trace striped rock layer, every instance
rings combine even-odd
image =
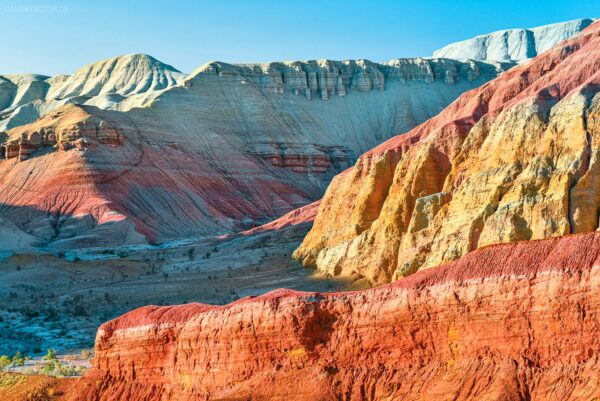
[[[375,284],[386,283],[457,258],[486,245],[544,238],[597,230],[600,203],[600,22],[595,22],[574,38],[507,72],[477,89],[465,93],[438,115],[405,134],[393,138],[361,156],[354,166],[334,178],[321,202],[314,226],[294,255],[306,265],[312,265],[327,275],[353,276]]]
[[[84,378],[70,399],[91,401],[228,400],[524,400],[592,400],[600,394],[600,339],[597,335],[600,322],[600,233],[590,233],[537,241],[530,241],[486,247],[440,267],[419,272],[406,279],[382,287],[356,292],[322,294],[280,290],[254,298],[245,298],[225,306],[192,304],[170,307],[145,306],[101,326],[97,335],[93,368]]]
[[[12,237],[20,230],[19,241],[0,242],[0,250],[33,247],[64,249],[165,241],[182,237],[226,234],[255,227],[320,198],[331,178],[353,164],[357,156],[400,131],[410,129],[434,115],[462,93],[488,81],[513,64],[507,63],[461,62],[444,59],[398,59],[382,65],[365,61],[321,61],[235,65],[213,62],[184,77],[157,62],[148,67],[143,58],[130,56],[101,62],[82,69],[45,95],[62,101],[30,116],[0,112],[0,120],[12,119],[11,129],[0,133],[0,237]],[[0,90],[20,105],[17,110],[42,102],[23,88],[6,84]]]

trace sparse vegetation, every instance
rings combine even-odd
[[[10,388],[20,383],[24,380],[24,376],[11,374],[4,374],[0,376],[0,388]]]
[[[1,357],[0,355],[0,370],[2,370],[11,365],[12,361],[11,362],[11,358],[6,355],[2,355]]]
[[[56,359],[52,359],[54,360],[50,360],[46,363],[39,364],[34,368],[34,372],[37,372],[51,376],[59,377],[63,377],[80,376],[84,374],[87,369],[79,366],[71,365],[64,365]]]
[[[23,366],[25,361],[25,358],[21,351],[17,351],[13,356],[11,362],[11,366]]]
[[[56,360],[56,351],[53,349],[51,348],[47,350],[47,354],[44,357],[45,360]]]
[[[195,258],[195,248],[191,248],[187,251],[187,255],[190,261],[193,261]]]

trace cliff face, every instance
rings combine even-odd
[[[596,233],[486,247],[441,267],[420,272],[396,283],[361,292],[324,294],[281,290],[221,307],[197,304],[168,307],[145,306],[99,327],[92,371],[85,377],[75,400],[256,400],[277,399],[300,400],[382,400],[386,399],[487,400],[590,400],[599,394],[600,380],[598,375],[600,344],[597,335],[600,298],[600,234]]]
[[[593,231],[598,228],[599,193],[600,117],[600,25],[596,22],[577,37],[510,71],[477,89],[464,94],[437,116],[411,131],[390,140],[361,156],[354,167],[335,177],[321,202],[314,226],[294,255],[308,265],[314,265],[325,274],[355,276],[376,284],[390,281],[462,256],[473,250],[486,245]]]
[[[356,156],[391,136],[395,131],[408,129],[430,117],[463,92],[491,79],[511,65],[445,60],[399,59],[384,65],[361,61],[327,61],[276,63],[238,66],[215,62],[206,65],[184,79],[168,66],[133,57],[127,60],[109,60],[86,67],[74,75],[52,85],[47,91],[46,99],[69,99],[85,105],[65,105],[33,122],[0,133],[0,225],[12,224],[24,240],[0,244],[0,248],[43,246],[64,248],[160,241],[186,236],[225,234],[254,227],[318,199],[333,176],[353,164]],[[118,103],[103,104],[99,99],[118,99]]]

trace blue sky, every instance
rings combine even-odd
[[[535,0],[505,1],[377,0],[365,1],[343,0],[254,1],[222,0],[198,1],[62,1],[58,0],[24,1],[0,0],[0,26],[2,31],[0,73],[32,72],[45,74],[70,73],[87,63],[122,54],[147,53],[185,72],[190,72],[207,61],[246,62],[325,58],[334,59],[365,58],[375,61],[384,61],[396,57],[427,56],[445,44],[495,30],[514,27],[529,27],[584,17],[600,17],[600,0]]]

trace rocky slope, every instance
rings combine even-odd
[[[179,74],[160,64],[131,61],[109,61],[89,66],[48,90],[51,98],[90,99],[82,105],[64,105],[31,123],[0,133],[0,217],[21,230],[24,245],[59,249],[164,240],[186,236],[223,234],[255,227],[320,197],[332,176],[353,164],[356,156],[400,131],[404,131],[438,112],[460,94],[489,80],[513,64],[458,62],[449,60],[399,59],[382,65],[364,61],[325,61],[276,63],[239,66],[216,62],[209,63],[179,82]],[[121,98],[112,111],[96,107],[101,96]]]
[[[470,59],[483,60],[523,61],[534,57],[555,46],[560,42],[576,35],[592,23],[593,19],[579,19],[526,29],[510,29],[497,31],[492,33],[478,36],[474,38],[450,44],[434,52],[432,56],[462,60]]]
[[[105,109],[118,108],[123,99],[130,98],[129,107],[140,107],[147,101],[147,97],[157,92],[175,85],[183,80],[186,75],[148,55],[133,54],[108,59],[85,66],[71,75],[61,75],[53,77],[38,75],[8,75],[0,76],[0,130],[4,130],[32,122],[41,116],[66,104],[82,104],[93,105]]]
[[[171,399],[184,400],[340,400],[428,399],[443,400],[592,400],[600,390],[598,325],[600,284],[600,234],[594,233],[487,247],[441,267],[424,271],[390,285],[362,292],[323,294],[280,290],[259,297],[242,299],[226,306],[192,304],[170,307],[145,306],[101,326],[97,335],[93,370],[86,376],[73,399],[104,401],[132,399],[143,401]]]
[[[308,265],[316,265],[319,270],[330,275],[346,275],[365,279],[372,284],[384,283],[460,257],[475,249],[492,244],[536,239],[597,230],[598,224],[599,196],[600,114],[600,23],[596,22],[579,35],[530,61],[503,74],[499,78],[463,95],[437,116],[404,135],[392,139],[361,156],[354,167],[335,177],[321,202],[314,226],[295,255]]]

